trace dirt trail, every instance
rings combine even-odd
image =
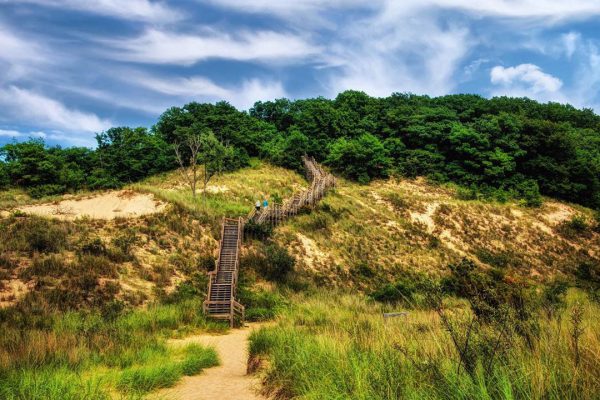
[[[266,398],[256,393],[260,383],[256,378],[246,374],[248,355],[247,349],[249,333],[260,326],[259,324],[252,324],[242,329],[236,329],[225,335],[203,335],[193,336],[178,340],[173,340],[169,343],[175,346],[184,345],[191,343],[196,343],[214,347],[219,355],[220,365],[216,367],[207,369],[197,376],[185,377],[175,387],[159,391],[154,398],[159,399],[180,400],[231,399],[257,400]]]

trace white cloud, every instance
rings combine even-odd
[[[97,115],[68,108],[63,104],[57,101],[26,89],[19,88],[15,86],[11,86],[5,89],[0,88],[0,116],[15,119],[15,117],[29,125],[34,125],[75,133],[92,133],[99,132],[106,129],[111,126],[110,121],[99,118]]]
[[[497,96],[504,95],[514,97],[529,97],[544,102],[550,101],[561,102],[568,102],[568,97],[561,90],[564,82],[550,74],[543,72],[539,66],[532,64],[521,64],[514,67],[508,67],[496,66],[491,69],[490,77],[491,83],[498,87],[492,90],[492,95]]]
[[[46,138],[47,136],[46,132],[37,131],[23,132],[15,130],[10,130],[0,129],[0,137],[21,138],[35,137]]]
[[[46,50],[34,41],[18,35],[6,26],[0,24],[0,84],[9,82],[32,75],[38,66],[49,62]]]
[[[580,34],[576,32],[569,32],[561,36],[561,39],[563,50],[567,58],[571,59],[576,50],[577,50],[578,44],[581,38]]]
[[[490,77],[493,84],[511,87],[515,85],[525,84],[527,88],[535,93],[552,92],[556,92],[560,90],[562,86],[562,81],[555,77],[542,71],[541,68],[533,64],[521,64],[515,67],[510,67],[506,68],[501,66],[496,66],[492,68]]]
[[[187,34],[152,29],[137,38],[105,42],[117,50],[111,56],[121,60],[146,63],[167,64],[192,65],[200,61],[212,58],[219,58],[242,61],[268,61],[272,63],[283,63],[295,60],[303,59],[318,53],[319,49],[297,35],[267,31],[239,33],[235,37],[226,33],[211,31],[203,35]]]
[[[0,4],[4,3],[11,4],[25,3],[58,8],[68,9],[131,20],[137,20],[153,22],[170,22],[178,20],[182,17],[181,13],[171,8],[164,3],[146,0],[0,0]]]
[[[240,84],[230,87],[223,87],[204,77],[198,76],[187,78],[179,78],[167,79],[142,75],[138,73],[132,81],[140,86],[165,95],[177,97],[183,101],[217,101],[224,100],[241,109],[249,109],[257,100],[268,100],[276,98],[286,97],[287,95],[281,83],[276,81],[264,81],[257,79],[253,79],[247,80]]]
[[[274,2],[267,0],[198,0],[233,9],[242,12],[263,13],[281,16],[298,20],[300,24],[304,23],[302,19],[298,17],[298,13],[311,14],[316,14],[333,9],[353,9],[357,8],[386,9],[395,15],[408,15],[420,10],[437,8],[458,10],[480,16],[494,16],[518,18],[549,18],[556,21],[571,18],[589,17],[600,14],[600,3],[596,0],[572,0],[568,2],[552,0],[481,0],[477,1],[467,0],[377,0],[366,1],[352,0],[347,1],[339,0],[330,1],[324,0],[303,0]]]

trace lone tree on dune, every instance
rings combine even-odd
[[[180,166],[180,171],[184,179],[188,184],[192,192],[193,199],[196,198],[197,187],[198,181],[202,180],[202,186],[203,202],[206,206],[206,190],[209,182],[212,177],[223,170],[225,160],[230,149],[219,141],[211,130],[200,126],[194,123],[191,127],[179,128],[181,135],[184,139],[174,145],[174,149],[177,160]]]

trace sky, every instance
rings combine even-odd
[[[280,98],[334,97],[346,89],[360,90],[382,98],[398,91],[435,96],[458,93],[474,93],[489,97],[504,95],[567,103],[600,111],[600,0],[291,0],[0,0],[0,144],[40,136],[48,143],[69,146],[95,146],[95,134],[114,126],[152,126],[165,109],[192,101],[213,102],[224,100],[245,111],[256,101]]]

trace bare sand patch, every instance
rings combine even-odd
[[[552,224],[557,225],[564,221],[569,219],[575,214],[575,210],[568,206],[557,202],[546,202],[543,207],[548,211],[543,214],[542,213],[542,217]]]
[[[439,202],[433,202],[428,204],[425,213],[420,213],[412,211],[409,212],[412,221],[424,224],[427,228],[428,233],[433,233],[436,227],[433,217],[439,206]]]
[[[112,219],[120,217],[133,217],[160,212],[166,207],[166,203],[155,199],[153,195],[135,192],[130,190],[121,190],[119,191],[112,191],[84,198],[63,200],[52,203],[25,206],[17,208],[19,211],[30,214],[53,217],[61,219],[72,220],[77,218],[86,217],[94,219]]]
[[[305,256],[303,260],[309,268],[314,270],[316,265],[321,265],[327,258],[327,254],[320,249],[319,248],[315,241],[300,233],[297,233],[297,236],[302,246]]]
[[[0,292],[0,309],[14,305],[15,303],[31,290],[31,286],[18,279],[13,279],[3,282],[4,288]]]

